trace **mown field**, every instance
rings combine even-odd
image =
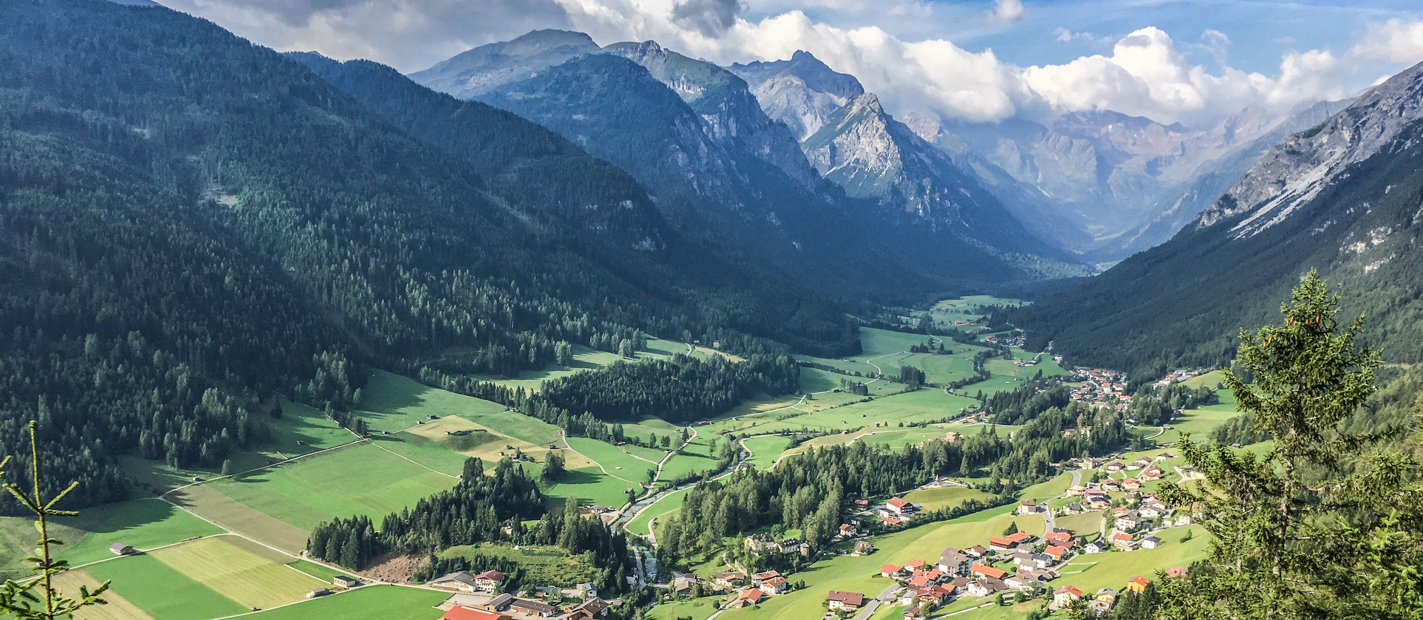
[[[920,506],[922,510],[929,511],[944,509],[956,506],[970,499],[984,499],[990,496],[989,494],[975,489],[960,487],[939,487],[941,488],[915,490],[902,496],[905,500]]]
[[[348,592],[320,598],[304,603],[261,612],[252,616],[256,620],[310,620],[314,618],[349,620],[431,620],[439,618],[444,612],[433,607],[449,597],[448,593],[389,585],[371,585],[358,588]]]
[[[98,582],[111,581],[114,592],[155,619],[168,620],[204,620],[248,612],[249,608],[215,591],[151,555],[140,555],[98,563],[87,567],[82,570]]]
[[[316,588],[327,587],[329,583],[288,567],[275,559],[260,555],[227,540],[231,535],[201,539],[155,551],[150,555],[166,565],[212,590],[246,607],[266,608],[303,600],[306,593]]]
[[[434,493],[453,486],[456,480],[453,474],[436,471],[382,448],[377,441],[341,449],[315,457],[252,473],[213,482],[205,486],[244,505],[307,532],[320,522],[339,516],[344,518],[359,514],[379,519]]]

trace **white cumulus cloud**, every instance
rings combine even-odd
[[[994,0],[994,8],[987,14],[995,21],[1009,23],[1017,23],[1023,20],[1027,13],[1022,4],[1021,0]]]
[[[1405,20],[1394,18],[1382,23],[1372,25],[1352,52],[1362,57],[1383,59],[1390,62],[1410,65],[1423,61],[1423,19],[1413,20]]]
[[[921,0],[613,0],[333,0],[161,0],[172,7],[205,17],[256,41],[280,50],[314,50],[338,58],[365,57],[413,72],[477,45],[510,38],[536,28],[565,28],[586,32],[600,43],[654,40],[686,55],[719,63],[783,59],[798,50],[807,50],[838,71],[853,74],[895,114],[917,112],[973,121],[995,121],[1019,114],[1035,118],[1073,111],[1108,110],[1149,117],[1165,123],[1210,124],[1251,105],[1281,108],[1308,101],[1343,97],[1340,75],[1352,70],[1326,49],[1286,53],[1273,75],[1237,70],[1225,62],[1230,39],[1212,29],[1180,45],[1161,29],[1144,28],[1123,36],[1103,37],[1060,29],[1053,35],[1061,42],[1088,42],[1104,51],[1062,63],[1022,67],[1005,62],[990,49],[968,50],[947,39],[905,40],[876,25],[836,26],[812,11],[877,12],[925,22],[939,8]],[[1347,56],[1350,62],[1370,54],[1394,59],[1423,57],[1423,22],[1392,21],[1375,26],[1376,33]],[[1020,0],[996,0],[987,18],[1010,23],[1027,15]],[[1204,49],[1217,60],[1212,70],[1191,63],[1184,52]],[[850,23],[875,23],[868,17]]]

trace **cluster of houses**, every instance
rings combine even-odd
[[[753,574],[749,577],[737,571],[727,571],[716,574],[714,578],[716,585],[729,589],[742,588],[735,599],[730,606],[735,608],[748,607],[758,604],[765,597],[783,594],[789,590],[790,586],[788,580],[777,571],[771,570]]]
[[[1038,540],[1028,534],[1020,532],[988,539],[988,546],[976,545],[963,549],[949,547],[943,550],[935,563],[927,564],[922,560],[914,560],[903,566],[888,564],[881,567],[881,575],[904,582],[903,604],[909,607],[905,618],[918,617],[958,596],[985,597],[1008,591],[1033,591],[1059,576],[1056,569],[1071,556],[1077,545],[1075,537],[1067,530],[1053,529]],[[1011,572],[991,565],[1009,560],[1013,562],[1015,570]]]
[[[1166,387],[1174,383],[1183,382],[1189,379],[1200,375],[1202,371],[1198,370],[1179,370],[1170,374],[1153,384],[1156,388]]]
[[[898,496],[891,498],[873,511],[879,517],[884,525],[892,527],[900,526],[910,521],[918,510],[917,506]]]
[[[507,577],[499,571],[490,570],[476,574],[466,571],[462,571],[446,574],[428,583],[430,587],[456,592],[442,607],[447,609],[441,620],[513,620],[517,618],[565,618],[569,620],[592,620],[605,617],[609,607],[616,603],[600,599],[591,584],[581,586],[571,593],[584,597],[584,601],[561,608],[540,601],[520,598],[508,593],[496,593]],[[539,597],[558,590],[557,588],[537,588]]]
[[[778,553],[793,554],[797,553],[808,558],[811,550],[808,544],[793,537],[777,540],[772,535],[762,533],[750,535],[745,538],[743,543],[746,549],[756,555],[763,553]]]
[[[999,344],[1011,347],[1017,347],[1021,348],[1025,346],[1026,340],[1022,334],[1014,336],[995,336],[993,335],[985,336],[980,340],[983,342]]]
[[[1104,407],[1114,404],[1119,411],[1125,411],[1132,397],[1126,393],[1125,376],[1115,371],[1102,369],[1077,369],[1076,378],[1082,383],[1071,391],[1070,398],[1074,401]]]

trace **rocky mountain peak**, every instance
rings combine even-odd
[[[1281,222],[1339,180],[1347,177],[1347,168],[1370,158],[1402,139],[1417,138],[1418,122],[1423,116],[1423,62],[1362,93],[1356,101],[1318,126],[1292,135],[1266,153],[1250,171],[1243,176],[1196,219],[1196,227],[1209,227],[1249,212],[1249,217],[1235,223],[1231,230],[1235,238],[1251,237]]]

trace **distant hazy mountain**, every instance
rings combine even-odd
[[[474,48],[439,63],[423,71],[413,73],[409,76],[418,83],[461,99],[468,99],[484,93],[502,84],[533,77],[543,70],[562,63],[575,56],[597,51],[598,47],[591,37],[583,33],[555,30],[537,30],[510,41],[490,44]]]
[[[1161,363],[1218,364],[1234,350],[1236,329],[1275,319],[1279,302],[1311,267],[1320,270],[1343,295],[1346,311],[1368,313],[1371,339],[1391,361],[1418,362],[1423,356],[1423,253],[1417,250],[1423,219],[1423,64],[1405,71],[1373,89],[1323,123],[1289,137],[1262,156],[1252,168],[1169,242],[1126,260],[1076,290],[1046,299],[1015,317],[1041,344],[1052,339],[1055,348],[1078,362],[1148,370]]]
[[[1323,121],[1330,107],[1322,106],[1281,116],[1253,108],[1203,131],[1110,112],[1073,113],[1056,119],[1049,127],[1020,117],[993,123],[940,122],[911,112],[898,119],[925,141],[947,152],[951,163],[994,194],[1031,234],[1078,254],[1082,262],[1113,261],[1165,241],[1251,165],[1258,156],[1289,133]],[[806,143],[830,115],[865,92],[855,77],[836,72],[806,52],[796,52],[790,60],[732,65],[729,69],[745,79],[769,116],[785,123]]]
[[[853,76],[835,72],[808,52],[796,51],[790,60],[731,65],[728,70],[746,80],[767,115],[786,124],[798,140],[804,140],[819,130],[828,116],[865,92],[858,80]]]
[[[1061,233],[1060,242],[1097,260],[1114,260],[1164,242],[1202,209],[1215,194],[1247,170],[1257,157],[1289,133],[1322,121],[1328,109],[1313,108],[1282,116],[1251,108],[1206,130],[1192,130],[1178,124],[1164,125],[1148,119],[1109,112],[1071,113],[1058,118],[1050,127],[1019,118],[992,124],[953,123],[942,128],[978,155],[1019,182],[1039,190],[1023,207],[1027,216],[1078,223],[1078,229]]]

